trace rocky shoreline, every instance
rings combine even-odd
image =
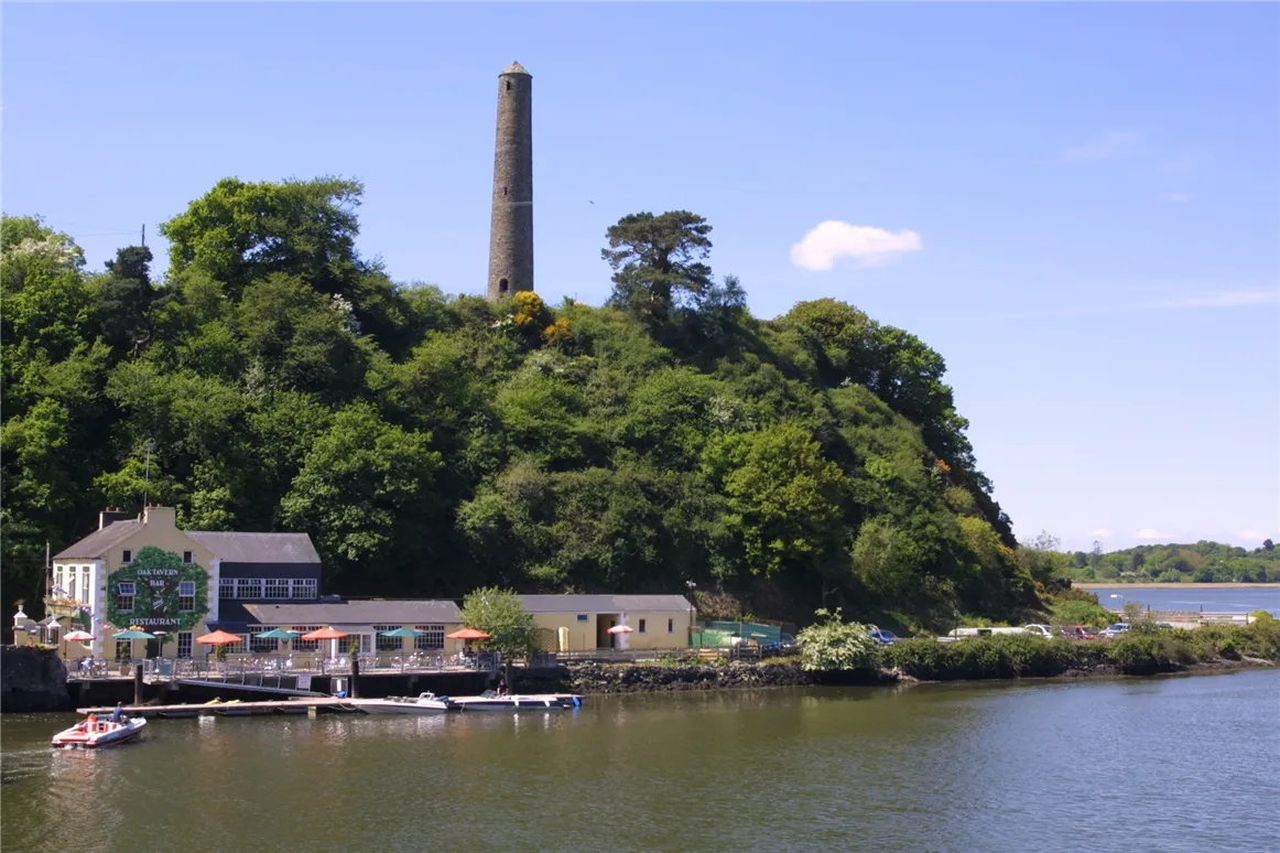
[[[6,645],[0,648],[0,712],[65,711],[73,706],[67,686],[67,674],[65,666],[55,650]]]
[[[1183,664],[1172,663],[1137,669],[1107,663],[1011,676],[976,677],[959,673],[949,677],[918,678],[899,668],[816,672],[803,670],[796,658],[760,662],[688,663],[653,665],[586,662],[521,672],[515,685],[522,692],[567,692],[595,695],[777,688],[803,686],[862,686],[965,681],[974,682],[1132,677],[1180,674],[1216,674],[1255,668],[1276,668],[1277,662],[1243,655],[1240,659],[1220,658]],[[0,709],[5,712],[64,711],[72,707],[62,663],[50,650],[5,647],[3,665],[3,694]]]
[[[1103,664],[1088,668],[1068,669],[1052,675],[1029,675],[1001,678],[976,678],[968,677],[920,679],[898,670],[863,670],[812,672],[804,670],[796,662],[762,663],[733,662],[723,665],[692,664],[647,666],[634,664],[583,663],[523,674],[518,681],[518,689],[529,692],[541,690],[571,692],[587,695],[597,694],[651,693],[806,686],[854,686],[920,683],[1004,681],[1131,677],[1179,674],[1211,674],[1258,668],[1275,668],[1275,662],[1256,658],[1245,658],[1238,660],[1221,659],[1185,664],[1174,664],[1140,672],[1128,672],[1116,665]]]

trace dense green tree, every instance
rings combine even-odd
[[[384,422],[373,407],[359,402],[340,410],[334,417],[330,428],[315,440],[282,504],[284,522],[310,533],[328,564],[327,582],[337,588],[370,593],[378,590],[378,585],[396,583],[391,567],[397,562],[397,551],[413,552],[416,513],[422,513],[428,503],[428,490],[442,462],[440,455],[430,449],[430,437],[423,433],[404,430]]]
[[[633,313],[649,322],[665,319],[675,305],[683,300],[699,298],[711,285],[711,268],[704,262],[712,245],[708,236],[712,228],[704,218],[688,211],[676,210],[657,215],[647,212],[626,215],[606,231],[609,247],[602,250],[602,256],[614,270],[614,288],[610,303]]]
[[[486,587],[470,591],[462,601],[462,617],[467,627],[475,628],[489,634],[487,639],[476,641],[481,648],[495,651],[502,655],[508,686],[512,686],[515,659],[529,658],[538,651],[538,633],[532,614],[526,610],[515,592],[494,587]]]
[[[223,179],[208,194],[192,202],[186,211],[162,224],[159,230],[170,242],[170,274],[181,276],[189,270],[200,270],[224,285],[227,294],[235,299],[251,282],[276,272],[299,277],[326,294],[347,294],[367,268],[356,255],[354,244],[358,229],[356,213],[363,189],[358,182],[329,177],[309,181],[247,182],[234,178]]]
[[[341,297],[327,296],[314,290],[298,277],[273,274],[246,287],[235,321],[235,328],[241,337],[244,358],[256,377],[256,388],[260,390],[297,390],[311,392],[338,403],[352,399],[361,393],[367,355],[356,336],[357,327],[346,304]]]
[[[104,340],[115,350],[123,354],[135,353],[145,347],[152,337],[153,329],[152,309],[154,301],[162,295],[153,285],[150,278],[149,265],[153,257],[150,249],[144,246],[130,246],[118,250],[115,259],[106,262],[107,272],[97,280],[99,323]]]
[[[741,551],[736,565],[750,573],[772,575],[785,568],[816,569],[840,546],[841,534],[839,520],[848,484],[839,467],[823,457],[820,446],[800,423],[781,423],[755,432],[729,435],[712,443],[704,454],[708,477],[722,489],[726,504],[725,524]]]

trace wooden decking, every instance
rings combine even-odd
[[[130,716],[183,716],[300,713],[308,713],[311,709],[335,712],[353,712],[357,710],[349,699],[325,696],[280,700],[242,701],[197,704],[149,705],[122,706],[122,712]],[[115,706],[78,708],[76,713],[108,715],[115,710]]]

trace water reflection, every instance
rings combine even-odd
[[[1280,757],[1271,717],[1280,674],[1258,672],[1229,677],[1055,684],[917,686],[909,689],[843,688],[592,697],[581,711],[413,716],[344,716],[155,720],[139,744],[93,753],[62,753],[47,749],[48,736],[71,719],[35,716],[6,718],[3,730],[4,850],[41,850],[50,837],[88,849],[262,849],[280,842],[310,850],[419,850],[425,847],[802,849],[887,847],[892,849],[1211,848],[1226,838],[1247,838],[1260,849],[1280,849],[1265,781]],[[1124,779],[1121,785],[1096,785],[1103,778]]]

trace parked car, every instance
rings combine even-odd
[[[1048,639],[1053,637],[1053,631],[1049,625],[1041,624],[1029,624],[1022,627],[1024,631],[1035,636]]]
[[[1118,636],[1129,632],[1131,624],[1122,622],[1113,624],[1099,633],[1099,637],[1109,638]]]
[[[1098,635],[1086,626],[1078,625],[1070,625],[1066,626],[1060,626],[1054,629],[1061,636],[1070,639],[1082,640],[1095,639]]]
[[[800,645],[794,636],[786,632],[780,634],[780,641],[762,644],[761,651],[767,655],[785,655],[794,654],[799,651]]]
[[[900,638],[892,632],[886,629],[873,628],[869,632],[869,636],[879,644],[884,645],[890,645],[897,642]]]

